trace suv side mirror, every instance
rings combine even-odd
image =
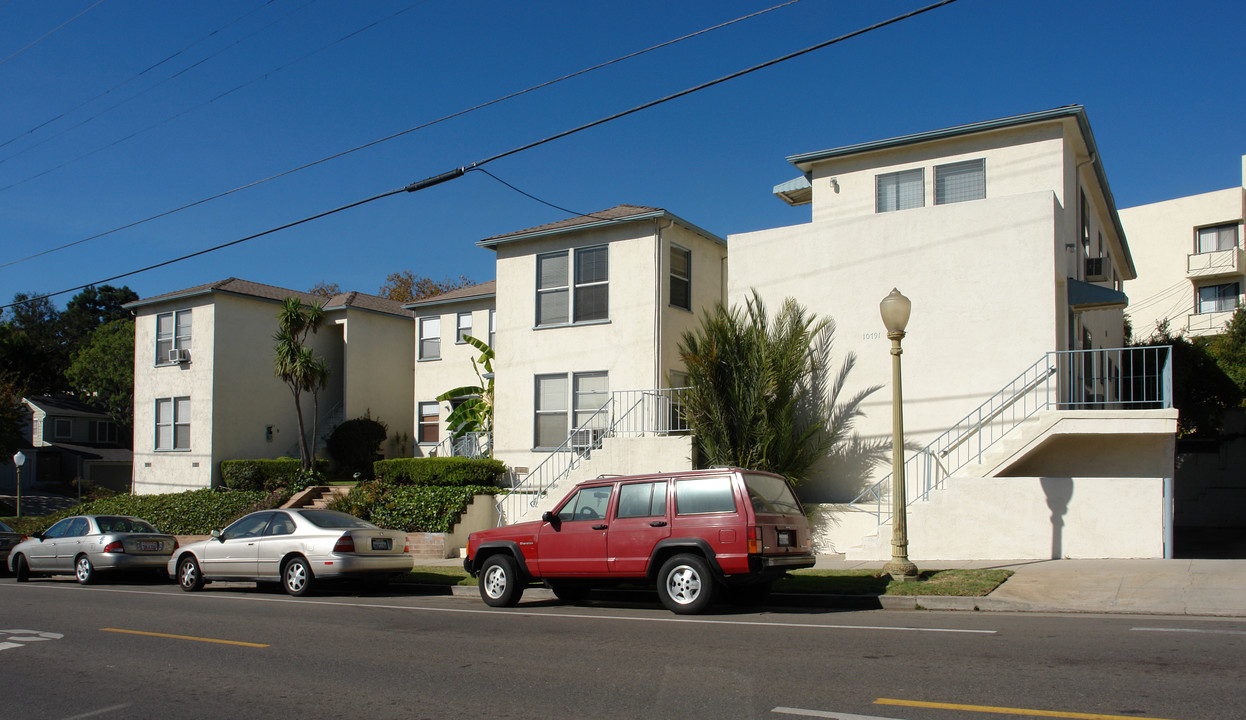
[[[541,517],[542,521],[547,523],[554,524],[558,524],[558,517],[551,511],[545,511]]]

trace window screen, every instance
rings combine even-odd
[[[935,167],[935,205],[946,204],[985,198],[984,159],[965,161]]]
[[[876,211],[880,213],[922,207],[924,203],[924,174],[921,168],[879,175],[876,179],[877,194],[876,201]]]

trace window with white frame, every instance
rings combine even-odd
[[[437,402],[421,402],[418,406],[418,443],[422,445],[437,444],[439,440],[439,407]]]
[[[491,348],[496,349],[495,341],[496,327],[496,314],[495,310],[491,309],[488,312],[488,343]]]
[[[922,168],[876,175],[876,212],[881,213],[922,207],[924,203],[924,172]]]
[[[935,180],[935,205],[955,203],[985,198],[985,159],[976,159],[960,162],[935,166],[934,170]]]
[[[1197,313],[1231,312],[1237,308],[1240,291],[1239,282],[1205,286],[1198,288]]]
[[[155,450],[190,450],[190,397],[173,397],[171,398],[160,398],[156,399],[155,416]]]
[[[1236,223],[1197,229],[1197,253],[1206,253],[1233,249],[1237,247],[1238,237],[1238,227]]]
[[[608,274],[608,246],[597,246],[541,255],[537,257],[536,325],[540,327],[607,320],[609,291]]]
[[[609,415],[596,412],[608,403],[610,397],[607,371],[583,373],[536,375],[535,382],[534,447],[540,449],[552,449],[561,446],[568,438],[571,430],[577,428],[603,429],[609,426]]]
[[[686,249],[673,245],[670,249],[670,269],[669,302],[670,306],[691,310],[691,289],[690,282],[691,260],[691,252]]]
[[[191,330],[192,310],[185,310],[156,314],[156,350],[155,365],[177,363],[189,359],[192,335]]]
[[[440,315],[431,317],[419,318],[419,360],[425,360],[440,359],[441,323]]]
[[[53,435],[54,439],[70,439],[72,435],[72,421],[67,418],[55,418],[53,421]]]
[[[471,312],[462,312],[457,314],[456,344],[462,344],[466,343],[465,337],[472,334],[473,321]]]

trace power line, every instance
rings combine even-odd
[[[4,64],[71,23],[103,2],[103,0],[97,0],[91,5],[72,17],[20,49],[11,54],[0,61],[0,65]]]
[[[404,192],[416,192],[457,178],[488,163],[540,146],[602,124],[664,103],[809,53],[953,3],[958,0],[941,0],[932,4],[832,39],[696,86],[571,129],[424,179],[276,227],[193,253],[100,280],[2,306],[1,310],[21,304],[37,301],[120,279],[203,255],[369,203]]]
[[[57,115],[38,124],[28,130],[0,143],[0,149],[64,117],[101,98],[106,96],[157,68],[173,60],[191,49],[266,6],[277,0],[265,0],[262,4],[242,14],[174,53],[140,71],[102,92]],[[118,106],[114,105],[103,112],[110,110]]]
[[[109,230],[17,259],[0,263],[0,269],[75,246],[156,220],[259,185],[380,144],[520,96],[671,45],[793,4],[801,0],[788,0],[777,5],[746,15],[585,68],[476,105],[403,130],[264,178],[210,196]]]

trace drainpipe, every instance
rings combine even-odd
[[[1174,478],[1163,478],[1163,559],[1174,559],[1174,525],[1175,505]]]

